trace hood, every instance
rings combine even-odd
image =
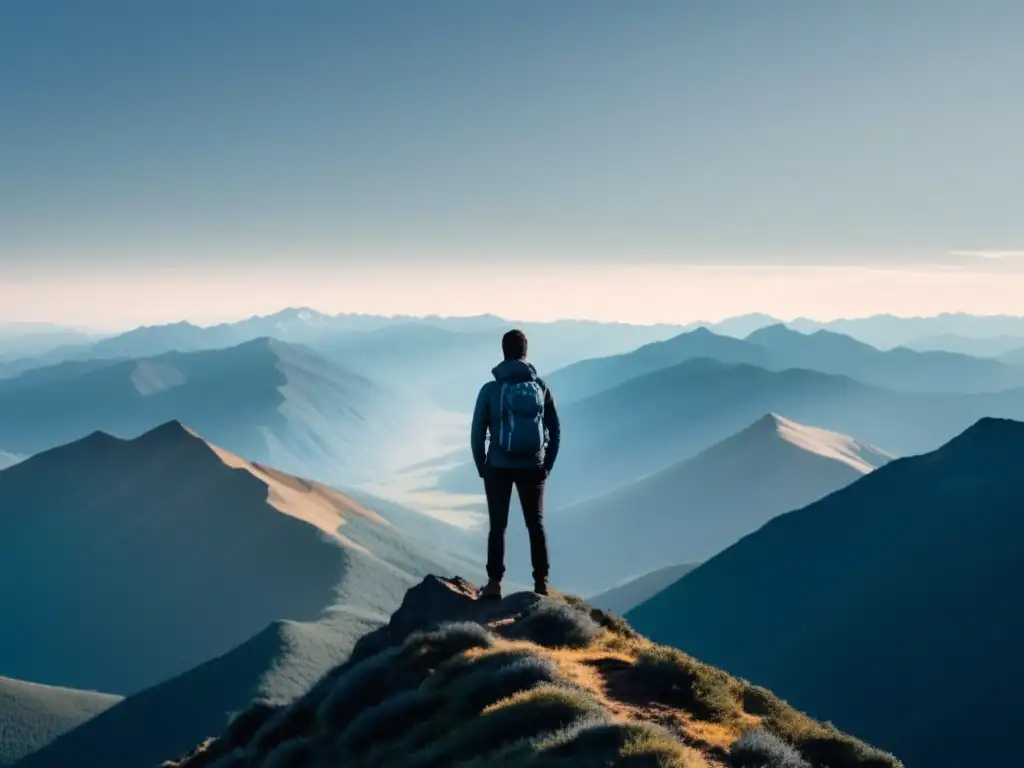
[[[512,382],[513,383],[533,380],[537,378],[537,373],[535,367],[525,360],[519,359],[512,359],[510,360],[504,360],[492,369],[492,373],[497,381]]]

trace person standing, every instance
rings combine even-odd
[[[549,562],[543,515],[543,500],[546,481],[555,464],[561,440],[560,422],[553,394],[527,359],[527,338],[521,330],[512,330],[503,335],[501,344],[504,360],[492,369],[493,380],[483,385],[476,400],[471,429],[471,448],[478,473],[484,482],[489,520],[487,571],[488,581],[481,593],[481,598],[501,598],[501,584],[505,571],[505,538],[513,486],[518,493],[529,537],[535,594],[548,595]]]

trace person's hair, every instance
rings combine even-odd
[[[525,334],[521,331],[517,329],[513,329],[504,334],[502,338],[502,349],[505,359],[522,359],[526,357],[527,351],[527,339]]]

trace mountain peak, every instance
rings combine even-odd
[[[874,446],[863,444],[848,435],[817,427],[808,426],[786,418],[775,412],[769,412],[734,437],[750,444],[766,440],[781,440],[806,452],[843,463],[861,473],[866,474],[893,459],[892,455]]]
[[[964,458],[982,461],[998,456],[1012,457],[1015,462],[1024,450],[1024,422],[1003,418],[983,417],[940,448],[938,452],[963,454]]]
[[[360,639],[347,662],[328,673],[306,695],[280,707],[260,703],[241,715],[221,738],[208,741],[180,761],[164,764],[192,768],[217,762],[235,751],[245,752],[252,765],[267,765],[269,752],[299,754],[312,763],[322,753],[358,765],[370,749],[382,765],[410,765],[409,755],[430,756],[430,764],[577,764],[607,765],[634,762],[702,768],[719,763],[724,751],[749,749],[742,737],[743,703],[756,697],[759,706],[778,713],[760,739],[773,745],[784,741],[837,765],[840,754],[849,768],[901,768],[899,761],[797,712],[771,694],[707,666],[677,650],[652,644],[621,621],[572,597],[518,592],[499,600],[480,600],[480,591],[469,581],[428,576],[406,596],[388,624]],[[730,706],[726,727],[715,725],[715,744],[708,744],[703,734],[722,706]],[[661,727],[659,714],[668,711],[680,715],[673,730]],[[689,693],[695,678],[704,681],[699,692]]]
[[[795,336],[803,336],[799,332],[794,330],[782,322],[777,322],[758,329],[747,335],[746,340],[755,342],[759,339],[770,338],[789,338]]]
[[[197,440],[204,442],[197,433],[178,419],[172,419],[155,427],[130,441],[142,445],[161,445],[184,440]]]

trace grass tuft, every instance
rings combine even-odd
[[[540,601],[525,612],[506,632],[507,637],[527,640],[549,648],[567,647],[572,648],[583,648],[591,644],[601,632],[601,627],[587,614],[565,603],[549,599]]]
[[[729,761],[732,768],[811,768],[810,764],[805,760],[795,748],[775,735],[762,729],[745,732],[730,748]]]
[[[716,668],[704,664],[678,650],[662,646],[653,646],[640,652],[632,672],[656,700],[673,707],[686,709],[699,719],[715,722],[728,722],[739,717],[742,698],[742,683]]]

